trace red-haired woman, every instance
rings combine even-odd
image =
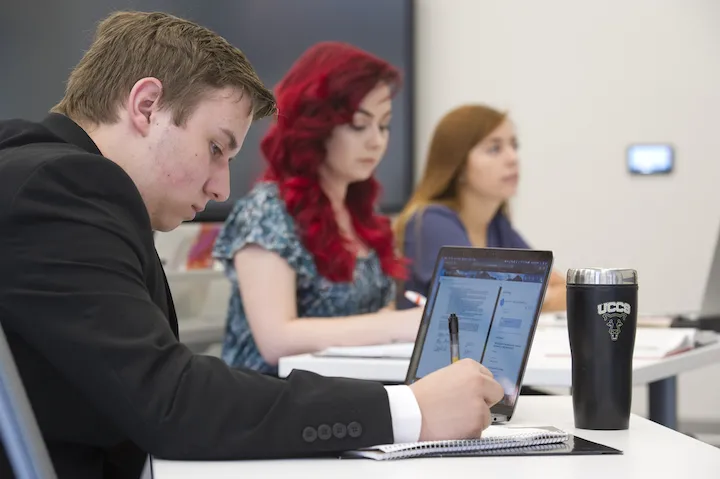
[[[276,375],[279,357],[321,350],[334,345],[352,346],[415,340],[420,318],[420,309],[396,311],[388,307],[394,296],[394,278],[404,278],[404,262],[395,255],[390,221],[374,212],[380,186],[372,176],[388,145],[392,98],[400,83],[399,71],[384,61],[353,46],[333,41],[314,45],[299,58],[275,89],[280,115],[260,144],[268,165],[263,179],[235,205],[217,240],[213,255],[222,262],[233,285],[222,355],[224,361],[233,366],[243,366]]]

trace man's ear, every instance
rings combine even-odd
[[[162,92],[162,82],[156,78],[150,77],[140,79],[136,82],[131,90],[127,103],[127,111],[132,125],[141,135],[146,136],[150,130],[152,116],[159,110],[159,102]]]

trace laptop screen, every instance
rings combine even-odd
[[[415,361],[411,363],[409,383],[451,364],[449,316],[454,313],[458,319],[459,358],[472,358],[488,368],[505,390],[504,404],[512,407],[518,394],[527,355],[546,288],[547,279],[552,265],[552,255],[546,251],[458,248],[443,248],[438,258],[414,353]]]

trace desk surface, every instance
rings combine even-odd
[[[522,396],[512,424],[533,426],[552,425],[590,440],[623,450],[625,454],[618,456],[572,456],[445,458],[424,458],[393,461],[375,461],[364,459],[308,459],[211,462],[188,462],[153,460],[153,479],[181,479],[203,477],[208,479],[298,477],[357,479],[371,477],[394,478],[422,478],[437,479],[442,476],[463,477],[471,470],[476,477],[546,477],[538,471],[546,471],[548,477],[555,479],[608,479],[641,478],[660,479],[677,479],[682,477],[705,478],[717,478],[720,473],[720,449],[711,446],[637,416],[633,414],[628,431],[586,431],[573,429],[571,397]]]
[[[285,377],[294,369],[308,370],[326,376],[337,376],[388,382],[404,382],[409,364],[409,359],[378,358],[360,358],[325,356],[318,356],[311,354],[304,354],[279,359],[279,376]],[[633,385],[643,385],[678,375],[683,372],[699,368],[720,362],[720,342],[699,347],[693,350],[660,359],[635,359],[633,366]],[[540,387],[554,387],[571,388],[571,357],[549,357],[534,349],[529,359],[523,382],[525,386]]]
[[[222,341],[225,328],[225,316],[221,315],[205,315],[207,316],[189,317],[178,317],[178,324],[181,341],[185,344],[191,345],[196,344],[218,343]]]

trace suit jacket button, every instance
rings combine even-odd
[[[330,426],[326,424],[323,424],[318,427],[317,431],[317,435],[319,439],[323,440],[327,440],[331,438],[332,436],[332,431]]]
[[[314,442],[317,438],[318,434],[316,429],[312,427],[308,426],[309,427],[304,428],[302,435],[303,435],[303,438],[306,442],[310,443]]]
[[[348,432],[351,437],[355,438],[359,437],[362,433],[362,426],[357,422],[352,422],[348,424],[347,428]]]
[[[336,438],[340,439],[344,438],[347,434],[347,428],[344,424],[340,423],[335,423],[333,426],[333,433]]]

